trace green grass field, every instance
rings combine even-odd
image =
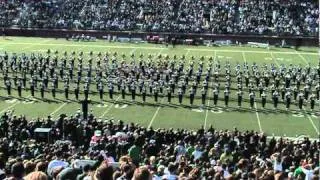
[[[117,103],[106,99],[103,106],[98,103],[98,96],[91,96],[93,102],[89,107],[97,117],[104,119],[114,118],[115,119],[120,119],[127,123],[131,122],[140,124],[147,127],[151,126],[155,128],[179,128],[194,129],[198,128],[202,125],[206,128],[212,126],[217,129],[232,129],[236,127],[241,130],[254,130],[260,132],[264,132],[270,135],[295,137],[301,135],[307,135],[313,137],[317,137],[319,130],[319,119],[312,113],[307,110],[298,115],[288,112],[280,111],[285,109],[283,104],[280,105],[280,110],[274,111],[271,104],[267,104],[267,110],[262,110],[259,102],[256,103],[256,109],[252,110],[249,109],[249,103],[243,103],[243,107],[240,111],[236,107],[236,102],[231,101],[228,109],[223,108],[223,101],[219,102],[220,109],[212,110],[212,106],[213,102],[209,101],[207,103],[208,108],[200,109],[196,107],[191,108],[177,105],[177,98],[174,98],[172,104],[167,104],[165,99],[160,98],[160,103],[154,103],[152,96],[147,99],[148,104],[143,105],[139,102],[141,98],[137,97],[138,102],[133,103],[128,101],[122,101],[118,95],[116,95]],[[118,52],[118,54],[126,53],[128,56],[131,52],[139,55],[140,53],[157,55],[158,54],[167,54],[171,56],[175,54],[179,57],[185,55],[188,64],[191,56],[200,57],[200,56],[213,57],[224,64],[224,61],[230,61],[233,66],[238,62],[242,63],[246,61],[250,64],[255,62],[261,65],[265,63],[270,64],[272,63],[278,66],[282,64],[299,64],[304,67],[309,63],[315,67],[319,62],[318,48],[301,48],[299,52],[292,49],[283,49],[271,47],[270,50],[260,48],[240,47],[210,47],[180,46],[167,48],[163,45],[143,44],[110,43],[100,40],[96,42],[74,42],[61,39],[8,37],[7,39],[0,38],[0,55],[5,51],[20,53],[25,52],[29,55],[31,52],[40,53],[45,53],[48,49],[61,51],[68,51],[85,52],[87,57],[91,50],[96,54],[99,52]],[[8,98],[2,81],[0,92],[1,97],[0,106],[0,115],[6,111],[14,109],[16,115],[25,115],[30,118],[44,117],[51,115],[56,118],[62,113],[69,115],[75,114],[80,105],[75,101],[65,102],[62,94],[58,94],[58,100],[52,100],[50,92],[46,96],[48,101],[37,100],[29,102],[27,101],[21,101],[15,98]],[[24,91],[23,95],[28,98],[30,93]],[[189,100],[184,97],[184,104],[188,104]],[[195,104],[200,105],[200,100],[196,99]],[[315,109],[319,112],[319,101]],[[298,108],[294,105],[292,105],[292,111]],[[14,89],[13,94],[17,97],[17,93]],[[40,92],[35,95],[40,97]],[[210,91],[209,96],[213,97]],[[234,90],[231,94],[235,94]]]

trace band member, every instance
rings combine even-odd
[[[33,79],[31,79],[30,82],[30,86],[31,96],[34,97],[35,87],[35,83]]]
[[[316,99],[319,100],[320,100],[320,83],[318,83],[315,88],[316,95]],[[320,68],[319,71],[320,73]]]
[[[267,95],[266,94],[264,90],[262,94],[261,93],[262,106],[264,109],[267,101],[266,100]]]
[[[109,93],[109,98],[112,99],[113,99],[113,88],[114,90],[113,85],[112,83],[109,83],[108,87]]]
[[[100,100],[101,102],[103,99],[104,91],[104,87],[102,82],[101,80],[98,84],[98,88]]]
[[[18,95],[21,99],[22,95],[22,81],[20,78],[18,82],[17,83],[17,87]]]
[[[298,97],[299,92],[298,88],[295,86],[293,90],[294,100],[295,102],[297,99],[297,95]]]
[[[218,97],[219,93],[219,91],[216,87],[213,91],[213,96],[214,106],[217,106]]]
[[[178,91],[178,95],[179,103],[181,106],[183,97],[183,92],[182,88],[179,88]]]
[[[254,107],[255,95],[254,91],[253,91],[249,94],[250,108],[252,109]]]
[[[157,86],[154,86],[153,90],[154,96],[155,103],[156,102],[158,102],[158,90]]]
[[[191,87],[189,91],[190,95],[190,104],[192,107],[194,100],[195,90],[192,88]]]
[[[142,100],[144,104],[146,100],[146,89],[144,85],[142,88],[141,94],[142,92]]]
[[[243,96],[243,92],[239,89],[237,93],[236,92],[238,99],[238,108],[240,108],[242,103]]]
[[[125,99],[126,89],[126,87],[124,81],[121,85],[121,91],[122,99],[124,100]]]
[[[64,85],[65,99],[67,99],[68,101],[69,97],[68,99],[69,95],[69,86],[68,82],[65,82]]]
[[[279,94],[277,90],[275,91],[274,91],[273,95],[272,98],[273,96],[274,109],[277,109],[279,98]]]
[[[79,84],[76,84],[76,85],[74,89],[75,99],[78,100],[79,100]]]
[[[201,90],[202,99],[201,97],[202,101],[202,106],[206,105],[205,104],[206,97],[207,91],[204,86]]]
[[[304,94],[302,90],[301,90],[299,94],[298,95],[298,106],[301,111],[303,107],[304,98]]]
[[[286,110],[288,111],[290,107],[291,101],[291,92],[289,91],[287,91],[285,95],[286,103]]]
[[[56,98],[56,90],[54,82],[51,83],[51,88],[52,96],[55,100]]]
[[[130,86],[131,89],[132,101],[135,101],[136,91],[136,87],[134,81]]]
[[[41,98],[44,99],[44,96],[45,86],[41,81],[39,85],[40,85]]]
[[[304,91],[304,97],[307,101],[309,98],[310,86],[307,84],[306,86],[305,84]]]
[[[10,79],[7,79],[5,82],[6,87],[8,96],[11,96],[11,83]]]
[[[312,93],[309,98],[310,98],[310,103],[311,111],[315,110],[314,109],[315,103],[315,94]]]
[[[171,93],[171,89],[170,85],[167,89],[167,91],[168,103],[171,103],[172,91]]]
[[[84,92],[85,100],[88,100],[89,96],[89,85],[90,84],[86,83],[84,85]]]
[[[229,95],[230,93],[228,89],[225,89],[224,94],[225,107],[228,107],[229,97]]]

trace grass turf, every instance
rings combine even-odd
[[[160,98],[159,103],[155,103],[152,97],[148,97],[146,105],[141,103],[141,98],[137,96],[137,102],[135,103],[128,101],[131,97],[127,95],[127,101],[124,101],[116,95],[114,99],[119,98],[116,102],[110,100],[105,96],[104,105],[99,104],[98,96],[91,96],[92,102],[89,107],[97,117],[104,119],[114,118],[115,119],[120,119],[127,123],[131,122],[140,124],[147,127],[151,126],[155,128],[178,128],[195,129],[201,126],[208,128],[212,125],[215,129],[232,129],[236,127],[241,130],[252,130],[265,132],[269,135],[286,136],[309,135],[307,136],[316,137],[319,131],[319,118],[309,111],[305,111],[297,116],[290,112],[288,113],[280,111],[285,109],[284,105],[280,104],[280,110],[276,111],[272,110],[272,104],[267,104],[268,108],[262,111],[260,102],[256,103],[257,110],[253,110],[249,109],[249,103],[245,102],[240,110],[236,108],[236,102],[231,101],[228,108],[223,108],[223,101],[218,101],[220,108],[213,109],[211,100],[207,100],[206,105],[210,108],[199,109],[200,99],[195,100],[197,107],[191,108],[187,106],[179,106],[177,102],[177,98],[173,98],[173,104],[166,104],[166,98]],[[309,63],[315,67],[319,62],[319,56],[317,52],[317,48],[308,48],[304,47],[297,51],[290,49],[284,49],[271,47],[270,50],[258,48],[242,47],[229,47],[179,46],[166,48],[164,45],[145,44],[109,43],[101,40],[96,42],[80,42],[66,41],[62,39],[36,38],[9,37],[6,39],[0,39],[0,53],[6,52],[26,53],[37,52],[45,53],[48,49],[62,51],[74,51],[78,52],[83,51],[87,57],[91,50],[96,54],[99,52],[116,52],[120,54],[124,53],[128,55],[131,53],[138,55],[141,53],[154,55],[161,54],[176,55],[179,57],[185,54],[187,63],[193,56],[198,57],[202,56],[209,57],[214,57],[221,62],[229,61],[234,66],[237,62],[242,63],[246,61],[250,64],[255,63],[260,65],[273,63],[277,66],[284,64],[300,64],[302,67]],[[15,98],[7,98],[5,88],[0,89],[1,100],[0,103],[0,114],[8,110],[14,109],[16,115],[25,115],[30,118],[44,117],[51,115],[55,118],[62,113],[69,115],[74,114],[80,106],[77,101],[65,102],[63,95],[58,93],[56,100],[52,99],[50,93],[46,93],[46,101],[38,100],[29,102]],[[184,98],[183,104],[188,105],[190,99]],[[24,91],[23,96],[27,98],[30,93]],[[13,89],[13,97],[17,97],[17,92]],[[317,103],[315,110],[319,110],[319,103]],[[294,105],[292,105],[292,111],[298,108]],[[35,93],[38,98],[40,93]],[[235,91],[231,91],[234,97]],[[211,91],[208,97],[212,97]],[[3,81],[0,84],[3,88]],[[243,96],[247,98],[247,93]],[[70,95],[72,100],[74,95]]]

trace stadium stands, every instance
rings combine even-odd
[[[35,28],[80,29],[109,30],[126,30],[145,31],[168,32],[183,32],[225,34],[251,34],[316,36],[319,32],[318,25],[318,19],[319,13],[317,1],[299,0],[291,0],[287,1],[279,0],[264,0],[250,1],[246,0],[240,1],[235,0],[213,1],[205,0],[201,1],[193,0],[163,0],[159,1],[149,0],[140,0],[136,1],[122,0],[112,0],[107,1],[99,0],[86,0],[82,1],[70,0],[42,1],[12,1],[6,0],[0,2],[0,26],[8,27]]]
[[[0,160],[0,178],[8,175],[16,178],[35,176],[51,177],[55,179],[80,179],[112,179],[116,180],[131,179],[135,180],[162,179],[239,179],[243,180],[248,179],[252,180],[257,179],[319,179],[319,167],[317,167],[319,160],[318,143],[307,138],[297,141],[282,138],[278,139],[273,138],[269,139],[264,135],[253,131],[239,132],[236,128],[232,131],[217,131],[211,127],[206,131],[201,128],[195,131],[165,129],[146,129],[134,124],[125,124],[111,120],[101,122],[90,113],[88,123],[82,124],[79,114],[69,118],[61,118],[54,123],[51,117],[31,121],[26,117],[18,117],[9,113],[2,116],[0,145],[1,149]],[[53,140],[58,140],[55,144],[31,140],[36,136],[34,130],[41,127],[53,129],[50,135]],[[89,146],[90,140],[97,139],[95,135],[101,137]],[[102,133],[93,133],[98,129]],[[64,137],[64,141],[59,141]]]

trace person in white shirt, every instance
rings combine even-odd
[[[196,160],[202,157],[203,152],[202,152],[200,147],[197,145],[196,145],[195,149],[192,154],[194,158],[194,160]]]

